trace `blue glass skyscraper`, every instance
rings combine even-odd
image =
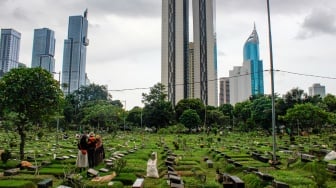
[[[62,71],[62,89],[65,94],[69,94],[78,89],[82,86],[86,84],[86,48],[89,44],[89,41],[87,37],[88,31],[87,9],[82,16],[70,16],[69,19],[68,35],[68,39],[65,39],[64,44],[63,64]]]
[[[10,71],[13,68],[17,68],[19,65],[19,58],[20,46],[21,34],[13,29],[1,29],[0,53],[0,67],[1,75],[5,73]]]
[[[263,63],[261,59],[260,61],[259,54],[259,40],[258,35],[256,29],[255,25],[254,28],[251,34],[248,38],[244,45],[243,54],[244,58],[244,62],[250,61],[251,81],[251,94],[254,95],[260,94],[264,94],[264,90],[263,71]]]
[[[44,28],[40,29],[35,29],[34,32],[33,50],[32,55],[32,63],[31,67],[40,67],[50,72],[51,73],[55,71],[55,57],[54,59],[55,51],[55,36],[54,31],[51,30],[47,28]]]

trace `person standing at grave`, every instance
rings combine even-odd
[[[89,168],[93,168],[95,164],[95,157],[96,141],[95,134],[92,132],[89,133],[88,144],[88,150],[87,148],[88,154]]]
[[[76,162],[76,166],[79,168],[80,172],[83,170],[88,167],[88,162],[87,145],[88,147],[87,142],[88,138],[86,134],[82,134],[79,141],[77,145],[78,147],[78,154]]]
[[[96,159],[95,161],[95,165],[98,165],[105,157],[105,153],[103,145],[102,138],[100,135],[96,135],[96,144],[95,159]]]

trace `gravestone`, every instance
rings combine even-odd
[[[4,176],[10,176],[18,174],[20,170],[20,168],[12,168],[14,169],[5,170],[4,172]]]
[[[143,188],[144,184],[144,179],[142,178],[137,178],[134,183],[133,182],[132,188]]]
[[[88,168],[87,175],[89,177],[94,177],[98,176],[99,173],[100,172],[94,169],[90,168],[89,170]]]
[[[276,188],[289,188],[289,185],[283,182],[281,182],[274,180],[272,184],[273,187]]]
[[[212,160],[208,160],[206,161],[208,168],[213,168],[213,161]]]
[[[53,180],[51,179],[45,179],[43,180],[39,182],[38,182],[37,186],[38,184],[38,188],[49,188],[50,187],[51,188],[53,183]]]

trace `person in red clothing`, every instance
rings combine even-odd
[[[95,157],[96,141],[95,135],[92,131],[91,133],[90,131],[88,140],[87,144],[88,160],[89,164],[89,168],[93,168],[95,165]]]

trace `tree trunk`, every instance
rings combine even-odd
[[[24,125],[22,124],[18,126],[18,132],[20,136],[20,159],[23,160],[24,158],[24,152],[25,140]]]

